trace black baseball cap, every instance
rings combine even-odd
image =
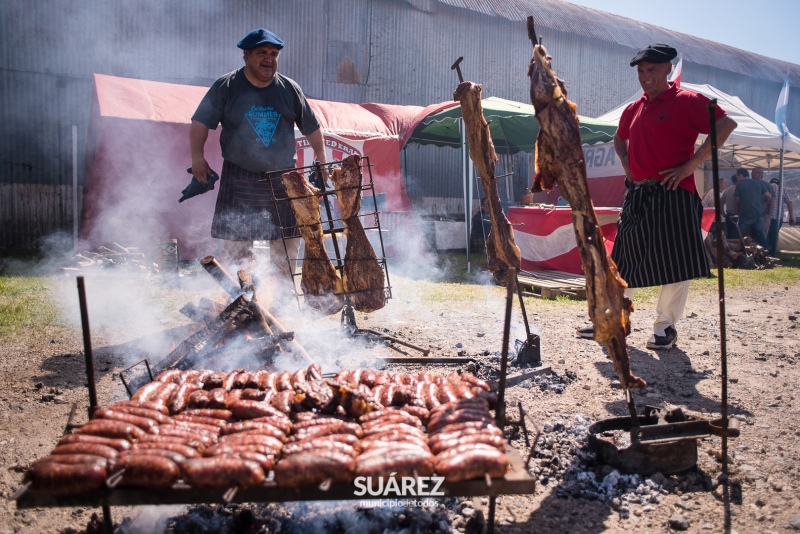
[[[677,50],[669,45],[657,43],[658,44],[652,44],[638,52],[636,56],[631,60],[630,65],[632,67],[642,62],[659,63],[666,63],[677,57]]]

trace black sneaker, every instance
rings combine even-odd
[[[594,328],[595,327],[591,326],[590,327],[586,327],[577,329],[577,335],[582,338],[589,339],[594,339]]]
[[[653,335],[648,341],[646,347],[653,350],[665,350],[673,347],[677,339],[677,331],[672,327],[668,327],[665,331],[665,336]]]

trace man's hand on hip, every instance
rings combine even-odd
[[[659,172],[661,179],[660,184],[670,190],[676,190],[683,179],[694,173],[694,169],[689,165],[685,164],[677,167],[665,169]]]

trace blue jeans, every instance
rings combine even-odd
[[[761,246],[766,249],[769,248],[766,237],[764,234],[762,226],[761,217],[758,217],[750,219],[746,219],[740,216],[738,225],[743,236],[747,236],[749,235]]]

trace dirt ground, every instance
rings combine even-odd
[[[612,469],[561,445],[554,448],[562,469],[553,470],[553,442],[545,438],[580,422],[627,415],[627,404],[608,360],[598,343],[576,337],[575,328],[585,323],[586,301],[525,299],[532,328],[541,335],[543,363],[561,377],[571,377],[559,388],[544,387],[530,379],[507,389],[508,406],[522,405],[543,432],[531,466],[539,480],[534,494],[499,497],[495,532],[666,532],[678,529],[690,532],[780,532],[800,527],[800,431],[797,422],[800,411],[800,287],[768,284],[760,287],[733,288],[727,292],[728,367],[730,412],[741,422],[741,437],[729,440],[730,478],[720,485],[719,437],[699,439],[697,467],[679,475],[649,477],[659,497],[646,504],[625,496],[612,499],[582,497],[571,491],[564,469],[574,462],[576,470],[606,479]],[[83,532],[96,508],[62,508],[19,510],[8,498],[19,486],[28,463],[50,451],[63,431],[72,403],[78,403],[78,422],[85,421],[88,398],[77,303],[67,297],[65,305],[71,324],[54,324],[15,343],[0,346],[0,493],[0,533]],[[486,281],[483,285],[441,284],[394,275],[393,297],[385,308],[367,316],[356,314],[359,326],[380,329],[431,350],[435,356],[475,356],[475,370],[489,373],[499,365],[506,291]],[[638,406],[680,407],[689,416],[711,420],[720,412],[720,348],[717,294],[692,288],[685,318],[678,323],[679,341],[675,348],[657,353],[645,348],[654,316],[653,296],[635,301],[634,330],[629,338],[633,372],[648,381],[648,388],[634,395]],[[128,321],[120,310],[130,305],[124,298],[116,298],[117,323],[98,321],[92,332],[100,405],[126,398],[117,372],[144,355],[157,360],[185,337],[189,321],[177,312],[182,305],[205,295],[215,300],[223,296],[210,278],[204,279],[177,290],[150,278],[133,283],[149,305],[162,311],[153,322],[143,327]],[[290,311],[284,321],[326,370],[375,364],[375,355],[419,355],[412,350],[338,337],[339,316],[310,320]],[[157,532],[164,525],[151,517],[183,514],[183,507],[113,507],[114,522],[128,524],[127,532]],[[524,338],[524,327],[517,303],[513,304],[511,340]],[[97,300],[112,281],[90,278]],[[488,514],[487,499],[476,498],[469,506]],[[510,442],[524,457],[529,450],[518,436]],[[451,531],[469,531],[461,519],[449,524]],[[74,293],[74,278],[57,281]],[[51,288],[50,298],[63,299],[61,292]],[[424,367],[444,372],[459,367]]]

